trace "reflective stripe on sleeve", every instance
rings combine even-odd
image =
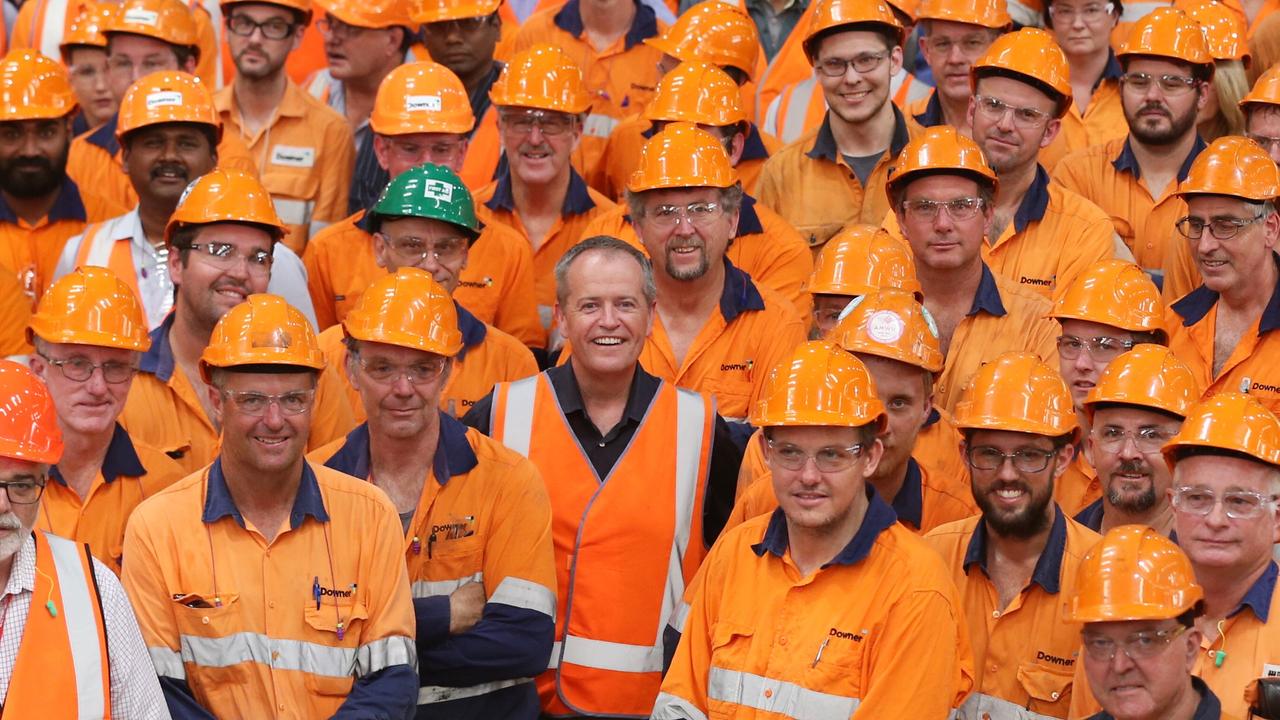
[[[389,636],[365,644],[359,647],[355,654],[355,677],[362,677],[385,669],[392,666],[405,665],[412,667],[416,672],[418,662],[415,641],[408,636]]]
[[[684,699],[668,693],[662,692],[658,697],[650,720],[707,720],[707,715]]]
[[[432,581],[421,580],[415,581],[411,584],[411,593],[413,598],[425,598],[450,594],[466,584],[483,582],[483,573],[478,573],[457,579]]]
[[[790,682],[763,677],[755,674],[712,666],[708,676],[708,698],[766,712],[782,714],[794,720],[844,720],[851,717],[860,704],[860,698],[841,696],[812,690]]]
[[[514,577],[505,577],[487,602],[501,604],[524,609],[532,610],[554,618],[556,602],[554,592],[548,588],[532,581]]]
[[[148,647],[148,652],[158,677],[165,677],[185,681],[186,674],[182,659],[179,653],[166,647]]]
[[[82,562],[83,547],[75,542],[47,535],[41,535],[48,543],[56,570],[65,624],[69,639],[76,685],[77,704],[80,717],[90,717],[101,712],[106,703],[104,696],[104,674],[107,670],[102,665],[103,640],[99,635],[99,627],[94,608],[93,591],[85,574]]]
[[[476,697],[512,687],[534,682],[532,678],[520,678],[515,679],[496,681],[467,687],[428,686],[420,687],[418,695],[418,705],[424,705]]]
[[[1053,720],[1057,716],[1046,715],[1034,712],[1007,700],[993,696],[974,692],[966,700],[955,714],[956,720]]]
[[[690,605],[682,601],[676,606],[668,622],[668,626],[672,628],[683,635],[691,609]]]
[[[273,205],[280,220],[287,225],[307,225],[310,221],[310,217],[314,207],[314,202],[307,200],[302,200],[286,198],[273,198]]]

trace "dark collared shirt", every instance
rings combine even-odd
[[[881,499],[873,486],[866,484],[868,504],[862,523],[848,544],[829,562],[821,566],[825,568],[834,565],[853,565],[863,560],[869,555],[881,533],[893,526],[899,520],[893,509]],[[762,541],[750,547],[759,558],[767,552],[781,559],[789,547],[786,517],[781,508],[773,512]]]
[[[1221,702],[1204,681],[1192,675],[1190,679],[1194,690],[1201,697],[1191,720],[1219,720],[1222,716]],[[1091,716],[1087,720],[1115,720],[1114,716],[1104,711]]]

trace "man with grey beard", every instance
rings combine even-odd
[[[653,264],[658,293],[652,333],[647,340],[639,360],[649,372],[680,386],[714,395],[720,412],[726,419],[745,419],[758,398],[767,374],[789,351],[805,339],[806,323],[786,298],[767,287],[757,284],[724,256],[736,232],[743,190],[725,149],[718,138],[690,123],[672,123],[653,136],[643,149],[640,165],[629,181],[625,197],[635,231]]]

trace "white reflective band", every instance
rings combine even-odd
[[[107,221],[97,228],[93,235],[83,237],[82,242],[90,244],[83,264],[88,266],[109,267],[110,258],[118,237],[122,234],[121,225],[131,220],[130,214],[126,214]],[[129,233],[125,233],[126,238]]]
[[[636,673],[661,672],[663,668],[663,658],[661,646],[643,646],[609,642],[572,636],[567,636],[562,643],[554,643],[552,661],[559,659],[561,664],[566,663],[603,670]],[[560,652],[563,646],[563,658]]]
[[[1123,3],[1123,10],[1120,22],[1136,22],[1157,9],[1164,7],[1170,7],[1172,3],[1155,1],[1157,2],[1127,2]]]
[[[1016,0],[1009,0],[1007,4],[1007,10],[1012,20],[1022,26],[1027,27],[1041,28],[1044,26],[1042,13],[1039,9],[1025,4]]]
[[[501,582],[491,597],[488,602],[536,611],[554,619],[556,602],[555,594],[551,589],[531,581],[514,577],[506,577]]]
[[[763,677],[750,673],[725,669],[713,666],[708,674],[707,698],[739,705],[761,711],[781,714],[794,720],[848,720],[861,703],[859,698],[841,696],[808,689],[792,683]]]
[[[158,676],[171,678],[186,681],[185,668],[179,653],[164,647],[148,647],[148,651]]]
[[[476,697],[512,687],[534,682],[532,678],[520,678],[516,679],[497,681],[466,687],[430,686],[420,687],[418,695],[418,705],[424,705]]]
[[[76,684],[76,694],[79,717],[91,717],[102,712],[107,703],[104,697],[104,674],[106,670],[102,665],[102,645],[93,600],[94,591],[83,570],[82,559],[83,548],[77,543],[42,533],[41,539],[48,541],[58,578],[63,619],[69,638]]]
[[[314,237],[331,224],[330,222],[316,220],[312,219],[309,224],[309,236]]]
[[[528,457],[531,438],[534,403],[539,375],[534,376],[510,383],[507,389],[506,414],[503,430],[503,443],[510,449],[524,456]],[[497,403],[493,406],[496,410]]]
[[[1055,716],[1036,713],[1007,700],[1000,698],[975,692],[969,696],[963,704],[956,712],[955,717],[959,720],[1054,720]]]
[[[63,37],[65,17],[67,12],[67,0],[45,0],[43,10],[45,21],[39,29],[39,46],[41,54],[55,60],[62,60],[60,45]],[[41,14],[41,9],[38,5],[32,15],[33,26]],[[38,33],[33,31],[30,37],[36,37]]]
[[[676,388],[675,504],[673,541],[668,561],[668,575],[664,590],[663,602],[654,644],[661,650],[666,626],[682,604],[686,587],[685,583],[683,561],[691,542],[701,542],[701,538],[691,539],[694,506],[696,502],[701,462],[706,406],[703,397],[694,391]]]
[[[307,225],[310,221],[310,216],[314,207],[314,202],[309,201],[284,198],[273,198],[273,204],[277,214],[283,223],[287,225]]]
[[[787,103],[785,116],[780,119],[780,134],[778,137],[781,142],[790,143],[800,138],[807,131],[806,122],[808,114],[808,108],[817,89],[817,79],[812,75],[794,86]],[[778,103],[783,96],[779,95]]]
[[[413,598],[424,598],[450,594],[464,585],[470,583],[483,583],[483,573],[476,573],[469,576],[451,580],[429,581],[421,580],[412,582],[411,593]]]
[[[690,605],[682,601],[677,605],[668,622],[668,626],[682,634],[684,633],[687,622],[691,609]]]
[[[778,117],[777,119],[780,102],[779,98],[775,97],[767,109],[761,128],[767,134],[775,137],[779,137],[777,130]]]
[[[707,720],[707,715],[690,703],[682,698],[663,692],[657,698],[654,711],[651,716],[651,720]]]
[[[201,667],[227,667],[242,663],[251,662],[285,670],[293,670],[320,676],[335,677],[354,677],[356,649],[330,646],[294,640],[272,638],[258,633],[242,632],[218,638],[184,635],[180,636],[181,654],[182,660]]]
[[[619,123],[619,119],[604,115],[592,113],[587,115],[583,128],[583,135],[605,138],[608,138],[614,129]]]
[[[365,643],[357,649],[355,660],[355,677],[362,677],[393,666],[406,665],[417,669],[417,655],[415,641],[408,636],[392,636]]]

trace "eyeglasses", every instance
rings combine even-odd
[[[1045,125],[1051,117],[1049,113],[1033,108],[1012,106],[997,98],[981,95],[975,95],[974,99],[979,110],[988,118],[997,122],[1001,121],[1011,112],[1015,126],[1025,128],[1033,128]]]
[[[20,481],[0,482],[0,488],[4,488],[9,504],[33,504],[39,501],[44,491],[47,480],[40,482],[28,480],[20,480]]]
[[[114,56],[109,58],[107,64],[107,70],[110,74],[120,76],[143,77],[150,74],[175,68],[175,58],[171,55],[164,55],[157,57],[149,57],[141,64],[136,72],[134,64],[130,58],[121,56]]]
[[[573,129],[577,118],[570,114],[552,111],[532,110],[507,110],[499,112],[499,117],[505,130],[518,135],[529,135],[537,125],[543,135],[555,137]]]
[[[1265,150],[1272,152],[1280,148],[1280,137],[1274,137],[1253,133],[1247,133],[1247,137],[1257,143]]]
[[[283,415],[298,415],[310,410],[316,391],[312,389],[274,395],[260,393],[253,391],[241,391],[221,390],[222,394],[233,404],[240,413],[251,416],[263,416],[271,405],[275,404]]]
[[[725,211],[722,205],[716,202],[694,202],[683,206],[664,204],[647,211],[646,215],[654,226],[665,229],[674,228],[682,219],[691,225],[697,227],[705,226],[723,217]]]
[[[1177,222],[1176,227],[1179,233],[1188,239],[1197,240],[1202,238],[1206,227],[1215,238],[1222,240],[1233,238],[1245,228],[1259,221],[1264,217],[1266,213],[1260,213],[1252,218],[1233,218],[1225,217],[1213,218],[1208,221],[1190,216],[1184,217]]]
[[[273,256],[271,252],[262,250],[255,251],[247,255],[236,252],[235,246],[230,243],[194,243],[178,248],[198,251],[209,260],[212,265],[224,269],[228,269],[235,266],[238,260],[244,259],[250,273],[255,274],[265,274],[269,272],[273,262]]]
[[[1173,506],[1180,511],[1199,516],[1208,516],[1220,501],[1228,518],[1245,520],[1254,519],[1262,515],[1266,507],[1274,505],[1280,496],[1269,496],[1247,490],[1231,490],[1223,493],[1220,499],[1208,488],[1183,486],[1176,489],[1173,498]]]
[[[1058,454],[1056,450],[1049,451],[1031,448],[1018,449],[1012,453],[1005,453],[995,447],[985,446],[975,446],[969,448],[967,454],[968,464],[975,469],[991,471],[1000,469],[1004,464],[1006,460],[1012,461],[1013,467],[1020,472],[1031,473],[1043,471],[1048,466],[1051,459]]]
[[[458,155],[463,143],[461,140],[453,142],[442,141],[430,143],[425,145],[416,141],[386,135],[384,139],[392,152],[418,160],[424,158],[435,164],[446,164]]]
[[[1119,650],[1132,660],[1146,659],[1156,656],[1166,648],[1171,642],[1188,628],[1180,625],[1176,628],[1163,630],[1141,631],[1130,634],[1118,642],[1106,636],[1087,632],[1082,633],[1082,639],[1085,651],[1092,660],[1099,661],[1111,661]]]
[[[490,23],[491,16],[480,16],[482,17],[460,18],[429,23],[425,25],[427,33],[442,36],[448,36],[453,30],[463,35],[474,33]]]
[[[1102,362],[1109,362],[1134,347],[1136,343],[1130,340],[1121,340],[1116,338],[1103,336],[1087,338],[1063,335],[1057,338],[1057,346],[1060,357],[1067,360],[1075,360],[1086,350],[1093,359]]]
[[[1110,453],[1117,453],[1125,447],[1127,440],[1131,438],[1135,446],[1140,453],[1149,455],[1159,453],[1164,445],[1173,437],[1174,433],[1151,427],[1140,428],[1136,431],[1127,431],[1117,427],[1108,426],[1101,428],[1095,428],[1092,434],[1098,446]]]
[[[1153,83],[1157,83],[1164,94],[1168,96],[1174,96],[1184,94],[1197,86],[1200,82],[1192,77],[1178,75],[1164,74],[1156,76],[1147,73],[1135,72],[1123,74],[1120,79],[1124,87],[1139,92],[1145,92],[1149,90]]]
[[[788,470],[802,470],[811,458],[819,472],[830,473],[843,471],[851,467],[861,455],[865,445],[857,444],[847,447],[823,447],[811,455],[806,451],[791,443],[777,443],[769,439],[767,443],[771,451],[772,460],[779,466]]]
[[[367,360],[357,356],[357,362],[365,374],[372,380],[380,384],[394,383],[402,377],[406,378],[411,385],[422,385],[433,381],[441,375],[447,363],[446,359],[438,358],[404,366],[392,364],[379,359]]]
[[[879,67],[889,55],[888,51],[860,54],[851,59],[837,58],[826,58],[819,61],[816,66],[818,70],[822,75],[833,78],[842,77],[846,74],[850,66],[859,74],[869,73]]]
[[[907,215],[918,221],[935,221],[941,209],[945,208],[948,216],[954,221],[965,221],[970,220],[977,216],[984,206],[984,202],[981,198],[973,197],[964,197],[946,201],[939,201],[924,199],[905,200],[902,204]]]
[[[281,40],[289,37],[297,25],[280,18],[273,18],[261,23],[255,21],[246,15],[237,14],[227,18],[227,27],[234,34],[245,37],[251,37],[255,30],[260,30],[266,39],[275,40]]]
[[[1051,4],[1048,10],[1050,17],[1055,21],[1070,24],[1078,17],[1088,24],[1095,24],[1114,12],[1114,4],[1109,2],[1104,4],[1093,4],[1078,8],[1061,7],[1056,4]]]
[[[107,362],[100,364],[95,364],[82,357],[75,357],[63,359],[55,359],[41,353],[36,353],[49,364],[59,368],[64,377],[71,381],[82,382],[89,380],[92,376],[95,370],[101,370],[105,383],[118,384],[129,381],[137,372],[137,368],[130,364],[115,362]]]
[[[331,15],[326,15],[326,17],[320,19],[316,22],[316,26],[323,33],[342,39],[353,37],[360,35],[371,29],[346,23]]]
[[[467,245],[467,239],[460,237],[429,239],[412,237],[392,238],[382,233],[378,233],[390,247],[395,255],[407,264],[420,262],[426,259],[429,255],[438,262],[450,262],[460,258]]]
[[[953,48],[959,47],[961,54],[974,59],[984,53],[994,40],[994,35],[986,33],[968,35],[958,41],[954,41],[949,38],[937,38],[926,36],[921,38],[922,42],[927,45],[929,51],[944,57],[949,55]]]
[[[100,64],[86,63],[71,65],[68,69],[70,76],[75,80],[88,83],[96,82],[98,78],[106,74],[107,70],[105,63]]]

